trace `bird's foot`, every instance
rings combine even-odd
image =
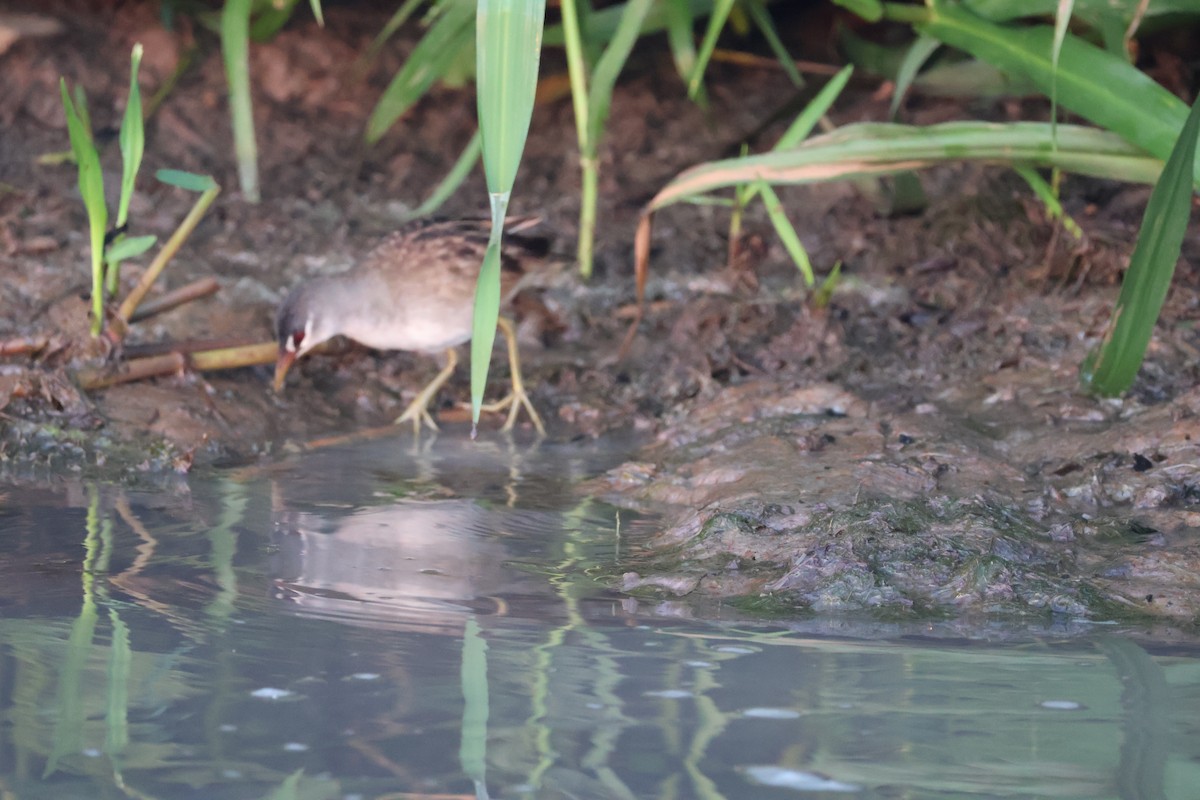
[[[419,435],[422,423],[431,430],[437,432],[439,428],[429,412],[427,406],[431,398],[419,395],[409,405],[399,418],[395,419],[394,424],[399,425],[411,421],[413,425],[414,435]]]
[[[508,408],[508,416],[501,430],[509,433],[514,427],[520,409],[524,408],[539,434],[545,436],[544,424],[540,416],[532,404],[519,379],[514,381],[513,391],[508,395],[500,400],[482,405],[480,410],[490,412],[501,412]]]

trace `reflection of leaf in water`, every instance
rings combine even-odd
[[[291,774],[273,791],[269,794],[264,796],[263,800],[333,800],[341,795],[341,790],[339,784],[326,778],[306,778],[302,767]]]

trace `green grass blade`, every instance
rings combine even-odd
[[[1122,59],[1068,34],[1063,41],[1057,71],[1052,60],[1054,30],[1047,26],[1016,28],[998,26],[956,6],[939,3],[931,8],[928,22],[916,26],[920,31],[961,49],[1006,71],[1026,75],[1045,95],[1054,92],[1057,80],[1057,97],[1062,106],[1104,128],[1118,134],[1162,160],[1169,156],[1187,115],[1187,106],[1163,87]],[[1194,167],[1200,183],[1199,164]]]
[[[713,8],[710,14],[708,24],[691,74],[688,79],[688,95],[690,99],[694,100],[699,96],[704,72],[715,48],[716,42],[733,6],[733,0],[714,0]]]
[[[416,219],[434,214],[461,185],[479,160],[482,147],[482,141],[480,133],[476,131],[446,177],[438,184],[428,198],[410,213],[405,215],[406,220]]]
[[[811,139],[792,149],[706,163],[691,168],[678,175],[653,198],[645,210],[651,211],[705,192],[762,179],[773,184],[804,184],[896,173],[947,162],[968,160],[1009,165],[1022,164],[1043,167],[1059,167],[1065,171],[1152,184],[1161,170],[1163,163],[1112,133],[1073,125],[1060,125],[1057,151],[1051,144],[1048,123],[997,124],[974,122],[954,122],[922,127],[877,123],[853,124]]]
[[[65,79],[60,79],[61,98],[67,118],[68,132],[78,171],[78,186],[88,216],[92,279],[92,307],[93,317],[91,329],[92,336],[98,336],[103,326],[104,275],[103,262],[104,240],[107,231],[108,213],[105,201],[102,173],[98,153],[91,136],[91,132],[78,112],[68,93]]]
[[[249,202],[256,203],[260,200],[257,157],[249,74],[249,25],[252,0],[226,0],[221,16],[221,42],[226,74],[230,92],[230,105],[236,158],[238,167],[239,181],[244,198]]]
[[[325,23],[322,9],[321,0],[310,0],[310,6],[315,19],[320,27],[324,27]]]
[[[1109,327],[1098,351],[1084,363],[1082,374],[1084,382],[1101,395],[1114,396],[1124,392],[1135,380],[1164,301],[1180,254],[1189,219],[1193,190],[1193,172],[1200,126],[1200,98],[1191,111],[1149,200],[1135,247]]]
[[[745,6],[751,18],[762,34],[784,73],[796,87],[804,86],[805,82],[796,65],[795,61],[787,50],[775,26],[774,21],[762,0],[748,0]]]
[[[471,47],[473,14],[474,9],[470,2],[454,0],[443,5],[443,12],[439,15],[385,90],[369,119],[365,137],[370,144],[378,141],[395,122],[430,89],[433,83],[444,75],[460,59],[463,49]]]
[[[894,120],[899,110],[900,105],[920,70],[942,43],[930,36],[920,35],[910,46],[904,56],[898,68],[889,111],[889,117]]]
[[[530,124],[536,91],[546,0],[478,0],[476,18],[477,98],[483,160],[492,213],[491,239],[477,283],[471,349],[472,429],[479,417],[499,312],[500,290],[500,245],[507,208]]]
[[[806,287],[811,288],[816,284],[810,259],[793,226],[787,217],[780,199],[768,183],[760,180],[755,182],[755,186],[762,195],[767,212],[776,232],[804,279]]]

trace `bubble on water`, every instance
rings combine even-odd
[[[862,787],[854,784],[838,781],[815,773],[775,766],[764,765],[745,767],[742,771],[752,781],[762,785],[805,792],[835,792],[848,793],[861,791]]]

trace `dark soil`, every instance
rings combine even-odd
[[[714,65],[705,110],[688,102],[664,48],[636,54],[618,90],[603,149],[597,276],[584,285],[568,269],[521,323],[526,376],[554,438],[597,437],[633,428],[652,440],[645,452],[590,487],[620,502],[665,513],[664,529],[648,560],[619,580],[627,591],[660,599],[690,595],[751,597],[768,610],[872,609],[1050,614],[1089,618],[1152,614],[1190,625],[1200,617],[1198,414],[1200,235],[1191,230],[1161,324],[1134,391],[1120,402],[1094,399],[1078,389],[1078,367],[1106,324],[1149,190],[1075,177],[1065,182],[1064,206],[1086,231],[1081,243],[1056,228],[1017,177],[997,168],[955,167],[922,175],[930,206],[918,215],[889,217],[848,184],[780,192],[820,273],[842,261],[845,277],[828,308],[815,309],[760,210],[752,210],[737,264],[727,266],[727,210],[679,205],[657,215],[647,314],[627,359],[616,355],[633,311],[632,236],[641,205],[678,170],[735,150],[795,96],[787,80],[773,70]],[[272,392],[269,367],[170,376],[84,394],[73,381],[75,370],[102,357],[87,335],[87,226],[72,167],[39,165],[37,156],[68,148],[58,78],[85,87],[95,127],[111,138],[123,109],[131,45],[144,43],[143,90],[151,96],[187,57],[192,63],[149,122],[146,162],[133,209],[134,231],[168,237],[194,198],[149,178],[162,166],[213,175],[226,191],[171,265],[156,292],[213,275],[220,294],[135,326],[126,346],[195,339],[271,340],[273,311],[284,291],[306,276],[345,269],[423,199],[448,169],[475,127],[472,92],[439,86],[374,147],[363,144],[364,121],[415,39],[402,37],[363,72],[355,63],[385,18],[366,4],[330,8],[324,31],[301,13],[281,34],[251,51],[264,201],[251,206],[238,194],[218,41],[186,18],[164,31],[153,4],[27,2],[23,7],[62,24],[56,36],[19,38],[0,59],[0,342],[30,337],[43,346],[0,361],[0,475],[15,481],[63,468],[111,477],[257,459],[283,444],[388,424],[437,367],[429,357],[345,348],[302,360],[283,395]],[[564,262],[573,255],[579,184],[571,106],[565,97],[537,107],[512,211],[541,214]],[[917,97],[908,102],[910,121],[929,122],[965,116],[1013,119],[1047,114],[1037,101],[962,105]],[[836,123],[887,118],[887,100],[865,79],[839,101]],[[441,419],[448,435],[465,435],[466,370],[443,393]],[[477,216],[486,210],[486,189],[476,174],[442,213]],[[107,185],[119,183],[115,140],[104,149]],[[780,121],[749,142],[762,149],[783,129]],[[503,359],[495,359],[493,397],[505,390]],[[131,285],[140,268],[128,265],[122,280]],[[552,53],[543,73],[563,72]]]

